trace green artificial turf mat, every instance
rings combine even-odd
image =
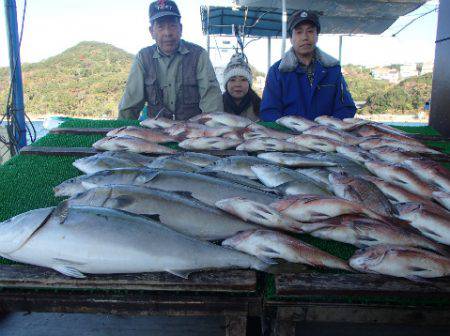
[[[139,120],[102,120],[82,119],[70,118],[64,122],[58,127],[63,128],[117,128],[125,126],[139,126]]]

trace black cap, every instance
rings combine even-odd
[[[149,19],[152,24],[155,20],[165,16],[170,16],[181,17],[179,10],[175,2],[174,1],[166,0],[159,0],[151,3],[149,9]]]
[[[320,33],[321,28],[318,16],[314,13],[309,11],[301,10],[299,11],[295,11],[290,17],[288,21],[288,31],[291,36],[292,34],[292,30],[299,24],[303,22],[310,22],[316,26],[318,34],[319,33]]]

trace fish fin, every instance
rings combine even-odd
[[[179,270],[181,271],[173,270],[166,270],[166,272],[167,272],[181,278],[188,279],[189,275],[192,271],[188,270]]]
[[[53,212],[54,216],[58,217],[60,225],[64,224],[64,223],[67,218],[69,210],[69,204],[68,200],[64,200],[66,201],[61,202]]]
[[[92,189],[97,187],[99,186],[94,183],[93,183],[86,181],[82,181],[81,184],[83,188],[87,190]]]
[[[160,217],[160,215],[156,214],[142,214],[144,215],[140,215],[151,220],[161,222]]]
[[[196,199],[193,196],[192,192],[184,191],[175,191],[173,192],[179,195],[187,198],[191,198],[192,200],[192,198]]]
[[[131,204],[135,201],[135,198],[130,195],[122,195],[112,199],[114,202],[114,208],[124,208]]]
[[[364,242],[377,242],[378,240],[378,239],[368,236],[361,236],[357,237],[360,238],[358,239]]]
[[[409,265],[408,270],[415,272],[419,272],[428,271],[430,270],[420,267],[414,266],[410,266]]]
[[[317,212],[313,211],[312,213],[311,211],[311,215],[314,219],[314,221],[319,220],[325,220],[330,218],[329,216],[324,213]]]
[[[268,253],[270,254],[279,256],[281,254],[277,251],[276,251],[269,247],[262,247],[260,248],[264,253]]]
[[[430,235],[437,237],[442,238],[442,236],[428,228],[422,228],[419,230]]]
[[[62,264],[60,265],[54,266],[53,269],[67,276],[77,278],[86,278],[86,276],[75,268],[71,266],[63,265]]]
[[[119,151],[125,151],[129,148],[127,146],[120,144],[116,144],[117,149],[114,150]]]

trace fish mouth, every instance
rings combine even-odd
[[[356,251],[354,255],[350,259],[349,263],[352,268],[358,269],[362,269],[366,270],[378,265],[381,263],[385,256],[386,252],[381,253],[375,249],[368,247],[370,248],[363,249]]]

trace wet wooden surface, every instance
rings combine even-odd
[[[65,134],[84,135],[97,135],[95,134],[105,135],[110,131],[117,128],[79,128],[73,127],[75,128],[55,128],[50,130],[49,133],[52,134]]]
[[[165,272],[159,273],[122,274],[112,275],[101,275],[99,276],[89,275],[84,279],[79,279],[71,278],[46,268],[23,265],[2,265],[0,269],[0,287],[9,288],[83,289],[124,290],[178,291],[195,292],[201,291],[212,292],[219,292],[254,293],[257,289],[257,280],[255,271],[242,270],[206,271],[192,273],[187,280]]]
[[[379,296],[390,295],[415,297],[419,296],[436,297],[445,297],[450,298],[450,277],[429,280],[425,280],[421,283],[405,279],[373,274],[344,274],[320,273],[306,272],[308,273],[282,274],[275,276],[276,296],[289,296],[296,297],[316,295],[342,295],[346,296],[357,295],[371,295]]]

